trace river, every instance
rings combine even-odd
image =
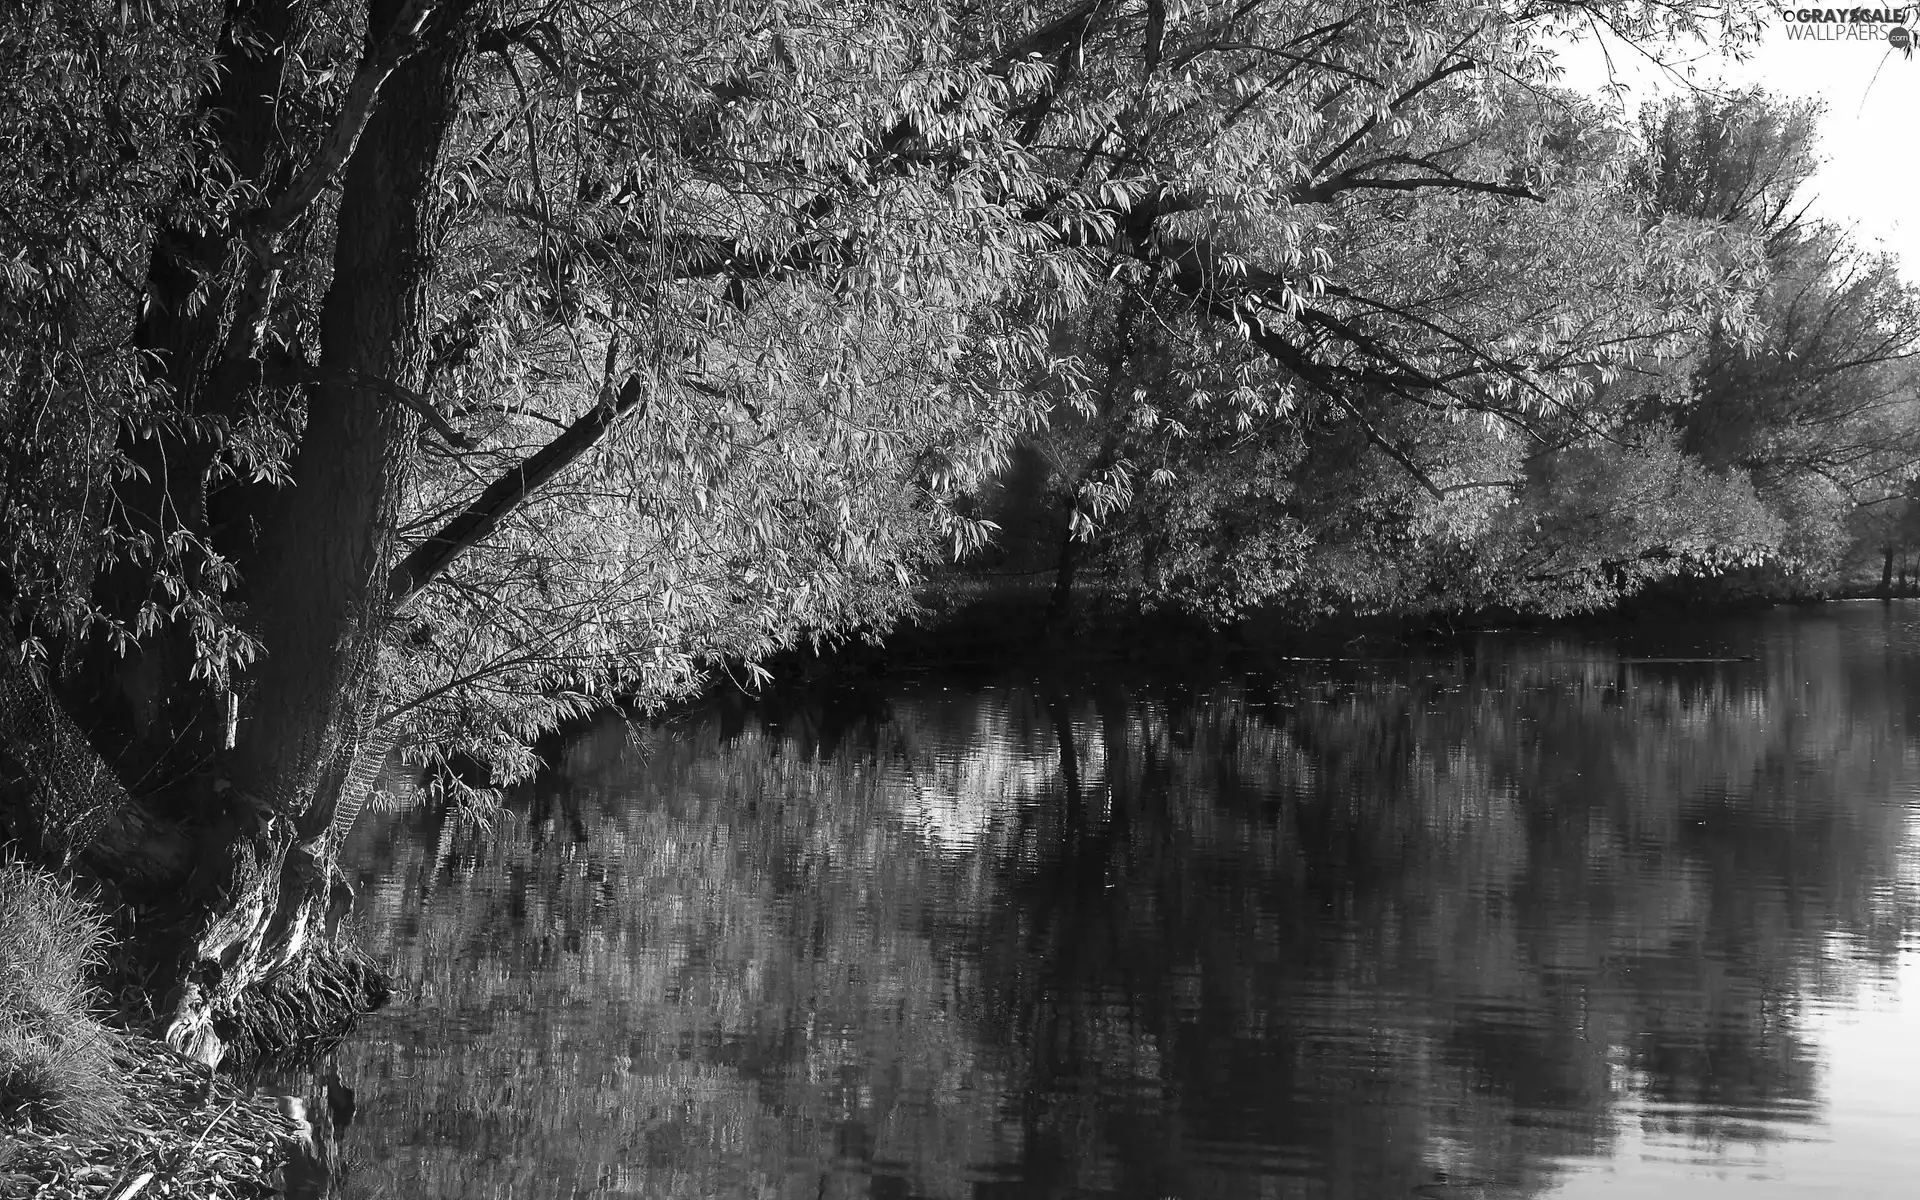
[[[605,723],[569,744],[554,771],[483,823],[393,799],[363,818],[346,850],[364,942],[398,973],[397,998],[303,1084],[332,1069],[355,1102],[320,1124],[337,1195],[532,1200],[555,1197],[1321,1198],[1913,1197],[1920,1182],[1920,604],[1846,604],[1705,624],[1481,635],[1414,650],[1334,650],[1326,660],[1097,661],[904,674],[763,704],[726,701],[655,727]]]

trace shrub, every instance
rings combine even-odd
[[[97,966],[107,933],[100,915],[67,884],[21,862],[0,859],[0,1124],[32,1123],[36,1126],[73,1130],[102,1128],[115,1120],[124,1100],[114,1063],[118,1038],[93,1015],[94,992],[87,975]]]

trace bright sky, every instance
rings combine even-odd
[[[1920,54],[1910,60],[1884,40],[1789,40],[1783,21],[1776,16],[1746,62],[1734,62],[1692,46],[1673,54],[1682,74],[1657,69],[1639,52],[1614,44],[1603,54],[1591,40],[1561,52],[1565,84],[1591,92],[1605,86],[1610,76],[1629,87],[1623,98],[1629,117],[1646,101],[1683,90],[1685,84],[1731,88],[1759,86],[1782,96],[1820,98],[1828,109],[1820,128],[1823,165],[1812,187],[1813,213],[1851,228],[1861,244],[1877,245],[1902,257],[1904,277],[1920,283]],[[1849,0],[1852,4],[1871,3],[1892,7],[1886,0]],[[1920,19],[1907,28],[1920,33]],[[1879,25],[1874,30],[1881,35],[1891,26]]]

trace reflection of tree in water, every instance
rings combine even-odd
[[[1759,663],[1630,664],[1570,642],[1373,668],[1357,666],[1210,688],[1114,681],[945,692],[933,683],[715,713],[651,735],[641,755],[612,726],[584,738],[489,837],[458,830],[449,855],[423,813],[373,828],[362,846],[374,927],[419,992],[397,1010],[395,1043],[354,1046],[366,1109],[357,1130],[424,1195],[1051,1195],[1080,1190],[1146,1195],[1270,1195],[1523,1195],[1547,1183],[1553,1160],[1605,1152],[1623,1111],[1702,1141],[1748,1137],[1810,1114],[1816,1098],[1803,1012],[1890,960],[1916,909],[1896,862],[1907,835],[1889,795],[1914,775],[1907,660],[1859,646],[1818,646],[1819,626]]]

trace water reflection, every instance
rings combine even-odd
[[[1784,1147],[1826,1145],[1855,1173],[1846,1195],[1909,1195],[1892,1131],[1920,1125],[1920,1103],[1885,1081],[1841,1094],[1833,1017],[1870,1002],[1920,1020],[1920,997],[1898,999],[1889,981],[1914,956],[1920,883],[1913,850],[1920,609],[1855,607],[1631,641],[1515,638],[1403,661],[1282,665],[1260,674],[1104,675],[948,690],[931,678],[791,705],[719,708],[662,730],[596,729],[489,830],[419,809],[364,818],[354,845],[367,938],[398,967],[406,993],[332,1064],[360,1107],[333,1155],[335,1194],[468,1197],[1513,1197],[1625,1190],[1682,1197],[1729,1169],[1799,1187]],[[1905,1122],[1877,1131],[1839,1117],[1855,1109]],[[1903,1053],[1895,1035],[1865,1053]]]

